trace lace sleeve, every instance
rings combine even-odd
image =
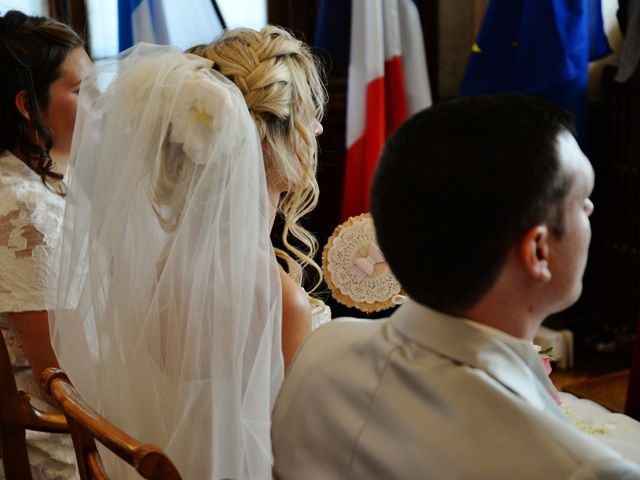
[[[7,166],[4,158],[0,174],[0,312],[16,312],[46,309],[53,306],[53,293],[51,289],[54,280],[53,259],[54,247],[59,235],[64,208],[64,199],[46,188],[39,180],[26,166],[13,163]]]

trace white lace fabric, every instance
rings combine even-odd
[[[64,213],[64,198],[47,188],[39,176],[11,153],[0,154],[0,313],[46,310],[53,306],[55,270],[54,250],[60,235],[61,224]],[[74,452],[70,436],[28,430],[26,434],[27,446],[33,478],[37,480],[64,480],[77,478]],[[11,363],[14,367],[17,387],[30,394],[32,403],[43,411],[56,411],[53,407],[45,401],[29,367],[29,363],[18,336],[6,315],[0,314],[0,329],[5,340]],[[0,479],[5,477],[0,467]]]
[[[321,301],[316,301],[319,303],[312,305],[312,330],[315,330],[321,326],[327,323],[332,319],[332,315],[330,307]]]
[[[357,217],[353,217],[338,227],[329,240],[323,254],[323,265],[326,281],[334,297],[340,302],[350,307],[355,307],[366,312],[374,312],[393,307],[402,302],[401,287],[383,258],[369,259],[372,249],[378,250],[373,221],[370,214],[364,214]],[[365,260],[365,264],[370,264],[370,271],[361,273],[357,271],[356,264],[358,260]]]
[[[44,185],[40,177],[17,158],[8,152],[0,156],[0,312],[16,312],[45,310],[53,306],[54,293],[52,286],[54,281],[53,252],[60,233],[61,222],[64,214],[64,199]]]

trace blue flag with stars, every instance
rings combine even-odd
[[[478,36],[472,50],[460,91],[461,96],[515,92],[543,97],[572,112],[575,118],[578,132],[578,139],[584,149],[587,137],[587,90],[589,61],[609,54],[610,50],[604,31],[600,0],[491,0],[489,4]]]

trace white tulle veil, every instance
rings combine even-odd
[[[118,426],[139,439],[164,448],[185,479],[270,478],[271,453],[269,433],[271,408],[284,374],[281,347],[281,295],[277,266],[269,237],[268,199],[260,140],[240,91],[230,82],[211,70],[210,61],[169,48],[141,44],[96,69],[94,77],[82,83],[68,182],[57,291],[58,308],[51,315],[52,342],[61,365],[87,401]],[[113,478],[125,478],[130,474],[116,471],[110,466]],[[108,87],[101,94],[96,86],[107,83]]]

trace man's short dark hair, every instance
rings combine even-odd
[[[372,213],[380,246],[392,270],[408,294],[417,301],[440,311],[459,314],[476,304],[493,285],[511,247],[534,225],[545,221],[558,238],[562,235],[562,205],[571,180],[562,172],[557,153],[557,137],[564,131],[573,132],[572,120],[567,112],[545,101],[515,94],[493,96],[464,98],[438,104],[413,116],[389,139],[382,154],[372,187]]]

